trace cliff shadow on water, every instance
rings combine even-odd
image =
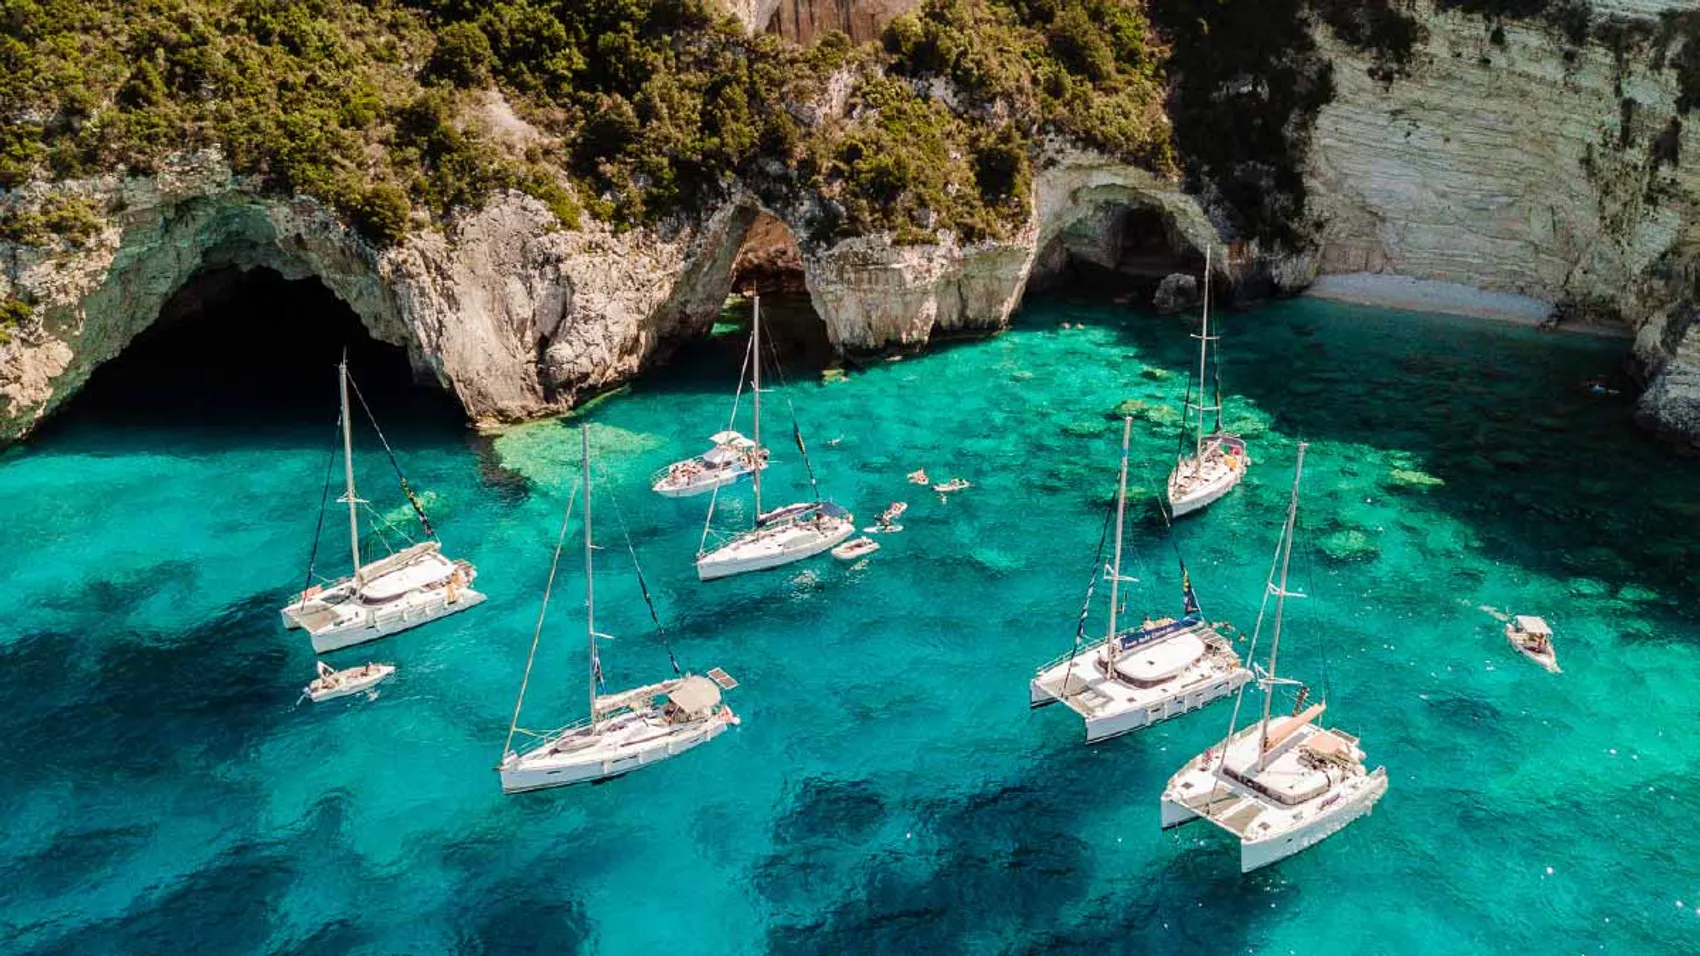
[[[1297,439],[1314,443],[1306,481],[1315,487],[1307,522],[1315,537],[1369,543],[1362,553],[1332,555],[1332,563],[1374,562],[1382,507],[1403,496],[1423,499],[1424,510],[1465,524],[1468,539],[1425,547],[1425,558],[1450,563],[1455,546],[1474,550],[1507,573],[1549,575],[1583,597],[1606,581],[1676,596],[1690,587],[1692,518],[1700,513],[1700,494],[1671,463],[1672,451],[1632,427],[1633,393],[1597,394],[1586,383],[1612,377],[1622,365],[1625,342],[1457,317],[1397,312],[1305,298],[1269,304],[1247,312],[1213,311],[1213,329],[1220,332],[1225,426],[1249,437],[1255,464],[1248,486],[1273,516],[1279,509]],[[1122,353],[1130,397],[1142,378],[1161,376],[1182,384],[1196,371],[1196,311],[1162,317],[1141,309],[1073,308],[1079,300],[1043,297],[1025,303],[1020,322],[1046,327],[1060,318],[1112,324],[1119,340],[1136,350]],[[1369,496],[1330,502],[1329,486],[1367,486]],[[1176,434],[1178,415],[1155,426],[1163,434]],[[1675,613],[1692,615],[1667,599],[1660,604]]]
[[[336,365],[346,349],[352,378],[385,432],[410,443],[460,441],[466,418],[453,398],[433,382],[419,382],[404,348],[374,340],[353,311],[316,279],[289,280],[273,270],[223,268],[201,271],[167,301],[158,319],[124,348],[120,355],[96,369],[85,387],[45,426],[42,437],[64,440],[92,428],[108,443],[115,428],[150,443],[172,434],[241,444],[288,443],[332,429],[337,417]]]

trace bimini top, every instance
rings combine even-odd
[[[1517,616],[1514,621],[1517,629],[1526,633],[1551,636],[1552,632],[1549,625],[1542,618],[1534,616]]]
[[[725,430],[710,436],[709,440],[716,445],[731,445],[735,447],[753,447],[754,442],[735,430]]]
[[[696,675],[686,676],[668,695],[668,699],[688,715],[693,716],[707,715],[721,700],[721,689],[712,679]]]
[[[1181,632],[1165,640],[1143,643],[1129,654],[1116,659],[1115,670],[1121,676],[1138,684],[1153,684],[1168,680],[1180,674],[1203,656],[1206,650],[1204,642],[1193,632]]]

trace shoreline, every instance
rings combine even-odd
[[[1426,280],[1384,273],[1345,273],[1319,276],[1301,295],[1360,305],[1463,316],[1506,322],[1539,329],[1553,311],[1554,303],[1522,295],[1487,291],[1464,285],[1436,280]],[[1627,327],[1591,324],[1561,324],[1543,330],[1591,335],[1598,337],[1633,339],[1634,333]]]

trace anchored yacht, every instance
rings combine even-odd
[[[1388,789],[1386,769],[1366,770],[1365,755],[1357,736],[1316,724],[1327,704],[1306,705],[1309,690],[1301,685],[1290,717],[1271,717],[1275,688],[1296,683],[1276,676],[1285,598],[1290,597],[1287,586],[1305,445],[1300,443],[1289,513],[1265,593],[1277,598],[1268,670],[1260,673],[1258,683],[1264,695],[1261,719],[1242,729],[1234,728],[1245,693],[1241,690],[1227,738],[1188,763],[1169,780],[1161,799],[1161,823],[1166,829],[1199,819],[1208,820],[1240,840],[1242,872],[1249,872],[1310,848],[1370,811]]]
[[[357,496],[353,466],[349,389],[351,382],[345,357],[339,367],[345,494],[338,502],[348,506],[352,575],[308,587],[280,611],[284,627],[306,629],[316,653],[325,653],[374,640],[474,607],[484,601],[486,596],[470,587],[478,574],[470,562],[446,557],[419,500],[397,468],[402,489],[429,539],[362,565],[360,508],[369,503]],[[380,431],[378,435],[393,465],[395,459]],[[309,562],[308,581],[315,575]]]
[[[1250,462],[1244,439],[1223,431],[1219,356],[1215,363],[1209,363],[1210,343],[1220,338],[1209,334],[1210,249],[1207,245],[1201,327],[1199,336],[1200,348],[1196,401],[1190,391],[1185,407],[1187,423],[1193,425],[1195,443],[1191,454],[1180,453],[1165,485],[1171,513],[1176,517],[1200,510],[1224,496],[1242,481]],[[1205,385],[1207,375],[1214,383],[1214,404],[1206,404]],[[1204,431],[1204,419],[1208,412],[1215,412],[1215,426],[1209,434]]]
[[[1061,701],[1084,718],[1086,742],[1090,744],[1145,727],[1203,707],[1234,692],[1251,678],[1229,641],[1203,617],[1183,564],[1184,617],[1146,620],[1137,628],[1118,630],[1119,584],[1134,580],[1121,575],[1131,417],[1124,424],[1113,563],[1104,572],[1110,583],[1109,621],[1105,638],[1082,648],[1085,611],[1074,651],[1042,667],[1030,682],[1030,707]]]
[[[683,672],[668,649],[675,676],[669,680],[603,695],[603,677],[597,639],[609,637],[596,631],[595,580],[588,431],[588,425],[582,432],[583,474],[582,478],[589,707],[589,718],[553,731],[537,733],[518,727],[523,705],[573,504],[569,500],[512,721],[498,771],[504,793],[515,793],[608,779],[678,756],[719,736],[740,720],[722,700],[722,691],[737,687],[737,682],[721,668],[713,668],[704,676]],[[639,567],[637,582],[659,630],[659,620]],[[515,749],[515,737],[532,736],[536,742],[524,750]]]

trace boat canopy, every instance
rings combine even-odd
[[[1553,632],[1544,619],[1536,616],[1516,616],[1515,625],[1518,630],[1531,634],[1551,636]]]
[[[668,693],[669,700],[687,715],[693,717],[707,715],[721,700],[721,689],[716,683],[708,678],[696,675],[691,675],[686,677],[673,689]]]
[[[716,445],[731,445],[735,447],[753,447],[755,443],[737,431],[731,430],[725,430],[710,436],[709,440]]]
[[[1203,641],[1193,633],[1183,632],[1168,640],[1146,644],[1133,654],[1117,657],[1115,670],[1120,676],[1141,684],[1153,684],[1168,680],[1180,674],[1205,654],[1206,647]]]

